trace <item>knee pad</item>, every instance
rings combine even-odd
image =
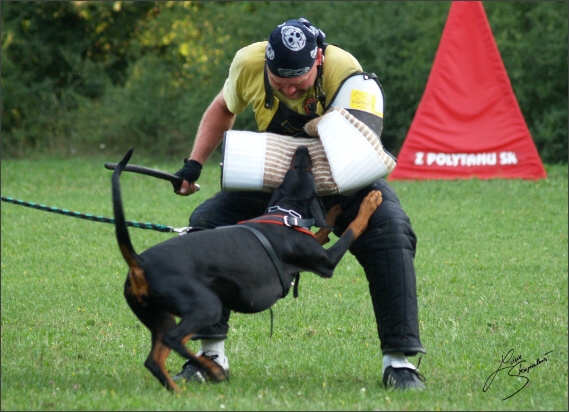
[[[355,241],[349,250],[354,254],[371,252],[379,250],[395,249],[402,248],[411,250],[414,257],[415,254],[417,239],[409,219],[403,212],[392,217],[387,217],[377,211],[372,216],[364,233]]]

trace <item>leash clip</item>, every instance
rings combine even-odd
[[[171,231],[178,233],[178,235],[184,235],[188,233],[192,228],[191,227],[175,228],[174,229],[172,226]]]

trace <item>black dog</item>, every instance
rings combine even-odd
[[[311,169],[312,163],[307,147],[301,146],[296,151],[282,183],[274,192],[266,215],[232,226],[193,232],[172,238],[152,247],[139,255],[134,251],[125,222],[120,190],[119,177],[132,154],[132,148],[117,166],[111,178],[117,240],[123,256],[129,267],[124,289],[124,295],[132,311],[151,332],[152,348],[144,364],[164,386],[171,390],[179,390],[165,369],[166,359],[172,349],[206,371],[209,379],[219,382],[225,378],[225,373],[221,367],[204,356],[197,357],[184,346],[195,332],[219,321],[224,306],[236,312],[255,313],[267,309],[287,293],[296,273],[303,271],[312,272],[326,278],[331,277],[336,266],[354,240],[365,230],[370,217],[382,201],[381,191],[371,192],[361,204],[359,214],[333,246],[326,250],[322,246],[330,230],[321,199],[317,195],[316,185]],[[308,229],[311,225],[323,228],[315,237]],[[177,325],[175,317],[182,318]]]

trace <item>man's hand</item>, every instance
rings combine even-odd
[[[181,177],[183,180],[182,185],[172,182],[173,188],[175,193],[179,195],[186,196],[196,192],[196,188],[195,183],[199,178],[201,174],[202,166],[198,161],[192,160],[184,159],[184,165],[182,169],[175,173],[175,175]]]
[[[319,137],[318,124],[322,121],[324,117],[331,113],[333,110],[333,108],[331,108],[323,114],[323,115],[311,120],[304,125],[304,130],[309,136],[317,138]]]
[[[322,120],[323,116],[320,116],[306,123],[304,127],[305,132],[310,136],[315,138],[319,137],[318,130],[317,125],[318,127],[318,123]]]

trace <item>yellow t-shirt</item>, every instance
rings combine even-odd
[[[272,110],[264,107],[265,97],[264,79],[265,49],[267,41],[252,44],[241,49],[237,52],[231,64],[228,77],[225,82],[223,89],[223,96],[230,111],[235,114],[241,113],[248,105],[252,106],[259,132],[265,132],[279,105],[273,104]],[[330,102],[343,80],[355,72],[362,72],[361,65],[349,52],[330,44],[326,49],[324,54],[322,88],[326,96],[326,107]],[[282,94],[275,90],[274,97],[292,109],[301,114],[305,114],[304,105],[306,100],[315,97],[313,87],[303,97],[293,100],[286,99]],[[322,115],[324,111],[319,103],[317,109],[317,114]]]

